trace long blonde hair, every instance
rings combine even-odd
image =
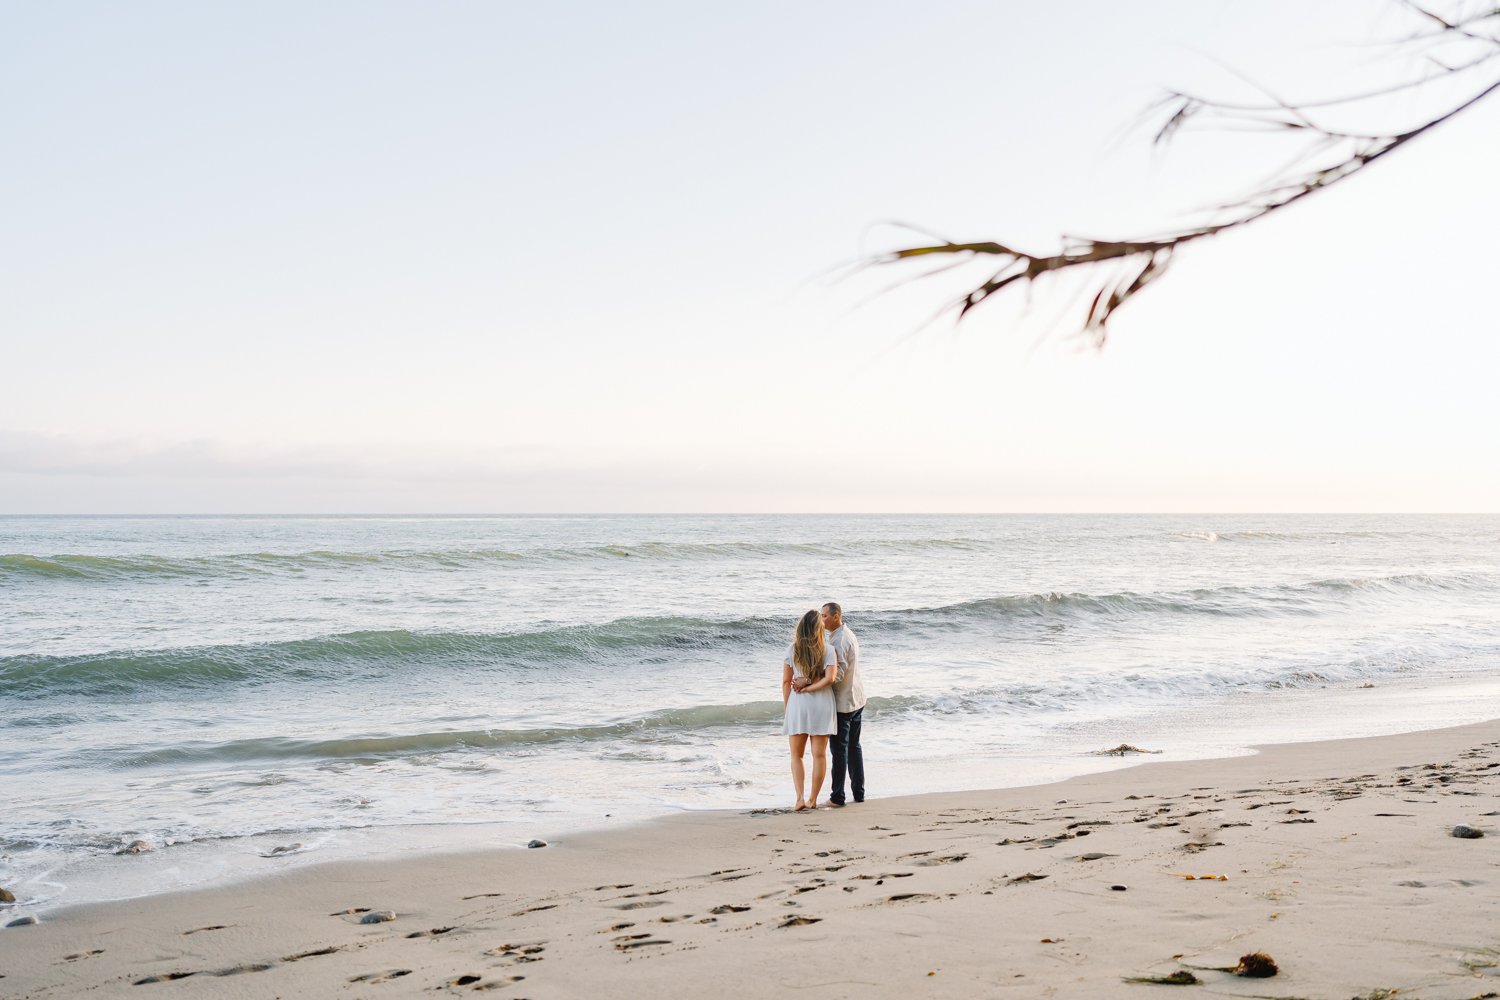
[[[792,658],[795,671],[808,681],[816,681],[823,676],[826,651],[825,641],[819,612],[815,609],[806,612],[798,622],[792,646]]]

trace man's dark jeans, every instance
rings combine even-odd
[[[845,776],[847,772],[854,802],[862,802],[865,797],[864,771],[861,742],[862,717],[863,707],[849,713],[837,713],[838,732],[830,741],[832,752],[832,775],[829,801],[841,805],[845,803]]]

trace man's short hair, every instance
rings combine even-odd
[[[842,613],[841,607],[838,603],[829,601],[823,604],[822,609],[840,617]]]

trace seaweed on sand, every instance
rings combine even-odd
[[[1170,985],[1195,985],[1201,982],[1194,974],[1183,969],[1164,976],[1128,977],[1124,977],[1124,982],[1136,983]]]

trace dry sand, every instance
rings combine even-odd
[[[1221,760],[1155,763],[1036,787],[886,799],[813,814],[684,814],[623,830],[559,837],[546,847],[321,865],[225,887],[44,913],[39,925],[0,930],[0,997],[385,997],[466,994],[538,998],[629,997],[1100,997],[1195,996],[1456,998],[1500,995],[1500,731],[1497,723],[1375,739],[1274,746],[1256,755]],[[1242,953],[1260,950],[1271,954],[1282,970],[1275,978],[1249,979],[1196,967],[1232,966]],[[1203,981],[1197,986],[1133,985],[1125,977],[1167,975],[1187,967]],[[1492,830],[1481,840],[1450,836],[1459,822]],[[366,911],[395,913],[389,922],[361,924]]]

